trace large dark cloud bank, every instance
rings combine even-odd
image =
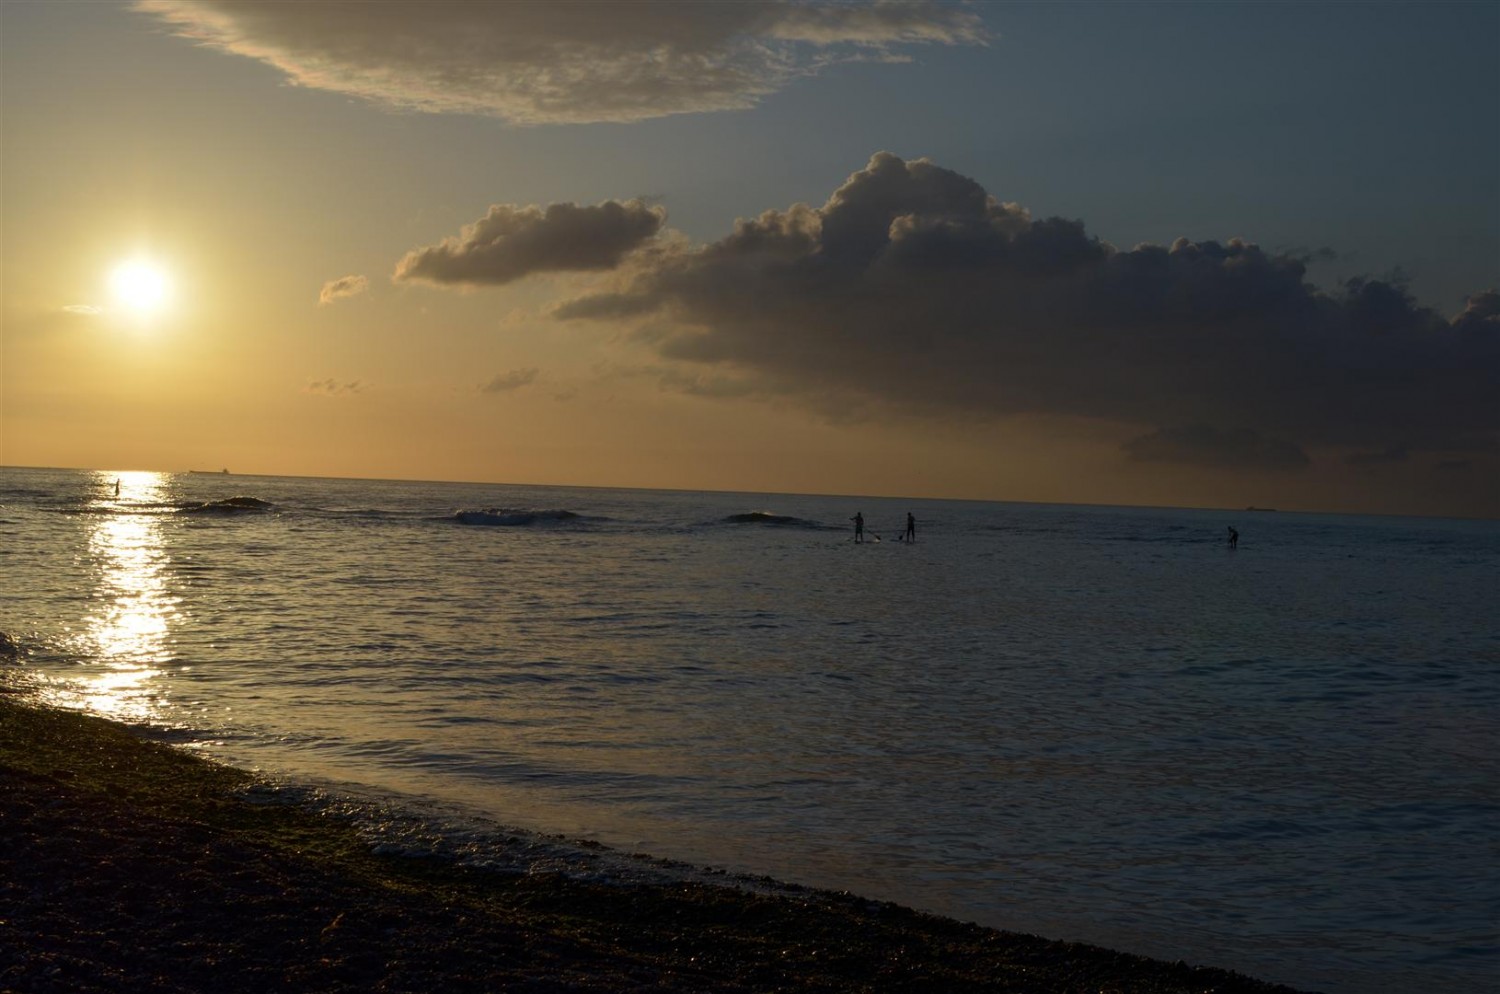
[[[666,357],[708,364],[762,391],[802,395],[826,408],[843,403],[980,419],[1020,413],[1079,416],[1140,425],[1143,434],[1125,447],[1130,458],[1296,470],[1309,464],[1303,446],[1343,448],[1352,462],[1400,459],[1421,451],[1494,452],[1500,419],[1500,293],[1479,293],[1451,320],[1416,304],[1398,283],[1357,279],[1328,295],[1306,282],[1304,261],[1234,239],[1117,249],[1089,235],[1080,221],[1032,218],[1023,208],[998,201],[974,181],[929,162],[879,153],[819,208],[798,205],[738,222],[730,236],[702,247],[649,243],[627,259],[618,289],[573,300],[558,310],[562,318],[651,318],[652,340]]]
[[[1310,448],[1358,467],[1407,462],[1422,454],[1450,465],[1495,462],[1500,415],[1500,292],[1479,292],[1451,319],[1418,305],[1397,282],[1359,278],[1327,294],[1307,282],[1304,260],[1234,239],[1118,249],[1088,234],[1078,220],[1034,219],[1018,205],[1000,202],[972,180],[930,162],[878,153],[817,208],[801,204],[737,222],[731,235],[703,246],[665,232],[665,211],[636,201],[541,207],[496,206],[457,237],[407,254],[394,278],[470,286],[503,284],[542,271],[610,271],[611,288],[566,302],[555,313],[562,319],[630,320],[660,354],[704,373],[664,375],[663,387],[728,396],[786,395],[841,417],[916,415],[983,422],[1012,414],[1092,418],[1128,427],[1123,454],[1134,461],[1296,472],[1311,465]]]

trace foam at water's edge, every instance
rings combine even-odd
[[[504,824],[453,804],[353,784],[309,783],[270,778],[259,780],[243,794],[248,802],[262,804],[298,804],[324,815],[349,821],[377,854],[438,859],[495,873],[510,875],[555,875],[592,884],[643,885],[670,885],[688,883],[731,887],[763,893],[808,893],[804,886],[715,867],[704,867],[642,853],[627,853],[595,841],[544,833]]]

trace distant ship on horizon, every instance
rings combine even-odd
[[[198,475],[208,474],[215,475],[229,475],[230,471],[226,468],[224,468],[219,471],[195,470],[189,470],[188,473]]]

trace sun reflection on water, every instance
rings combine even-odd
[[[161,679],[172,655],[170,635],[179,613],[180,599],[171,590],[161,512],[169,503],[167,476],[150,472],[96,473],[95,495],[86,514],[89,565],[93,581],[82,647],[92,662],[88,674],[78,681],[76,704],[96,713],[133,722],[150,721],[163,710]]]

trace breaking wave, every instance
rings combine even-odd
[[[555,524],[585,520],[575,512],[562,509],[543,509],[539,510],[496,508],[483,510],[462,510],[455,512],[452,518],[460,524],[486,526],[508,526],[512,527]]]
[[[179,513],[195,514],[227,514],[260,513],[272,510],[274,505],[269,502],[253,497],[245,496],[236,496],[217,500],[180,506]]]
[[[818,522],[787,515],[776,514],[768,511],[754,511],[729,515],[721,519],[722,523],[731,524],[745,524],[820,529],[827,527]]]

